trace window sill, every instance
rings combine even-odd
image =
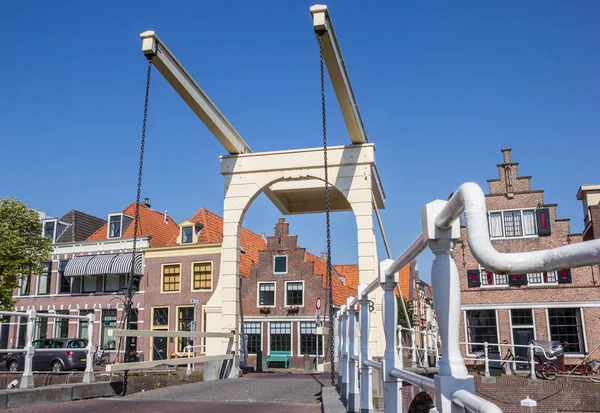
[[[535,234],[536,235],[528,235],[509,237],[494,237],[490,236],[490,240],[492,241],[501,240],[512,240],[525,239],[540,238],[539,235]]]

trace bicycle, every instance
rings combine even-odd
[[[542,377],[548,380],[554,380],[559,375],[563,375],[567,376],[571,375],[578,376],[584,376],[593,382],[600,383],[600,360],[590,359],[589,357],[599,346],[598,346],[591,352],[584,352],[584,357],[574,368],[569,371],[560,371],[556,365],[551,362],[547,362],[542,365],[541,372]],[[564,342],[564,348],[568,346],[568,342]]]
[[[514,355],[510,347],[507,348],[507,353],[502,360],[501,367],[506,374],[507,369],[510,369],[517,377],[526,378],[530,376],[530,372],[531,364],[529,360],[524,357]],[[483,350],[475,352],[476,358],[473,367],[477,374],[481,376],[485,376],[485,352]],[[507,363],[513,363],[514,368],[510,367]],[[504,340],[502,344],[508,344],[508,340]],[[495,362],[498,360],[488,360],[488,362]]]
[[[96,350],[93,355],[93,366],[96,367],[103,367],[107,364],[111,364],[109,359],[110,355],[109,353],[102,350],[96,349]]]

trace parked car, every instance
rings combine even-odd
[[[56,351],[45,351],[35,352],[32,361],[32,371],[50,370],[57,372],[65,370],[82,370],[86,368],[87,353],[86,349],[87,341],[83,339],[54,338],[37,340],[32,342],[34,349],[53,349]],[[7,356],[6,363],[7,370],[12,372],[24,370],[24,365],[25,357],[24,353],[11,353]]]

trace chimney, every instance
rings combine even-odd
[[[327,253],[325,252],[321,252],[321,259],[325,260],[326,262],[327,260]]]
[[[503,154],[503,163],[511,163],[511,148],[503,148],[501,150]]]
[[[285,223],[285,218],[279,218],[278,221],[279,224]]]
[[[167,214],[167,210],[165,210],[164,213],[164,218],[163,218],[165,223],[168,223]]]
[[[144,198],[142,202],[140,203],[141,205],[146,207],[150,209],[151,208],[151,204],[149,202],[149,198],[145,197],[147,198]]]
[[[265,232],[261,232],[260,235],[263,239],[266,245],[267,241],[267,240]]]

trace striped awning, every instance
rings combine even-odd
[[[132,253],[122,253],[120,254],[110,254],[82,256],[76,257],[69,261],[65,267],[64,274],[67,277],[82,276],[96,276],[108,274],[127,274],[131,273],[132,257]],[[142,253],[136,253],[134,263],[134,275],[143,275]]]

